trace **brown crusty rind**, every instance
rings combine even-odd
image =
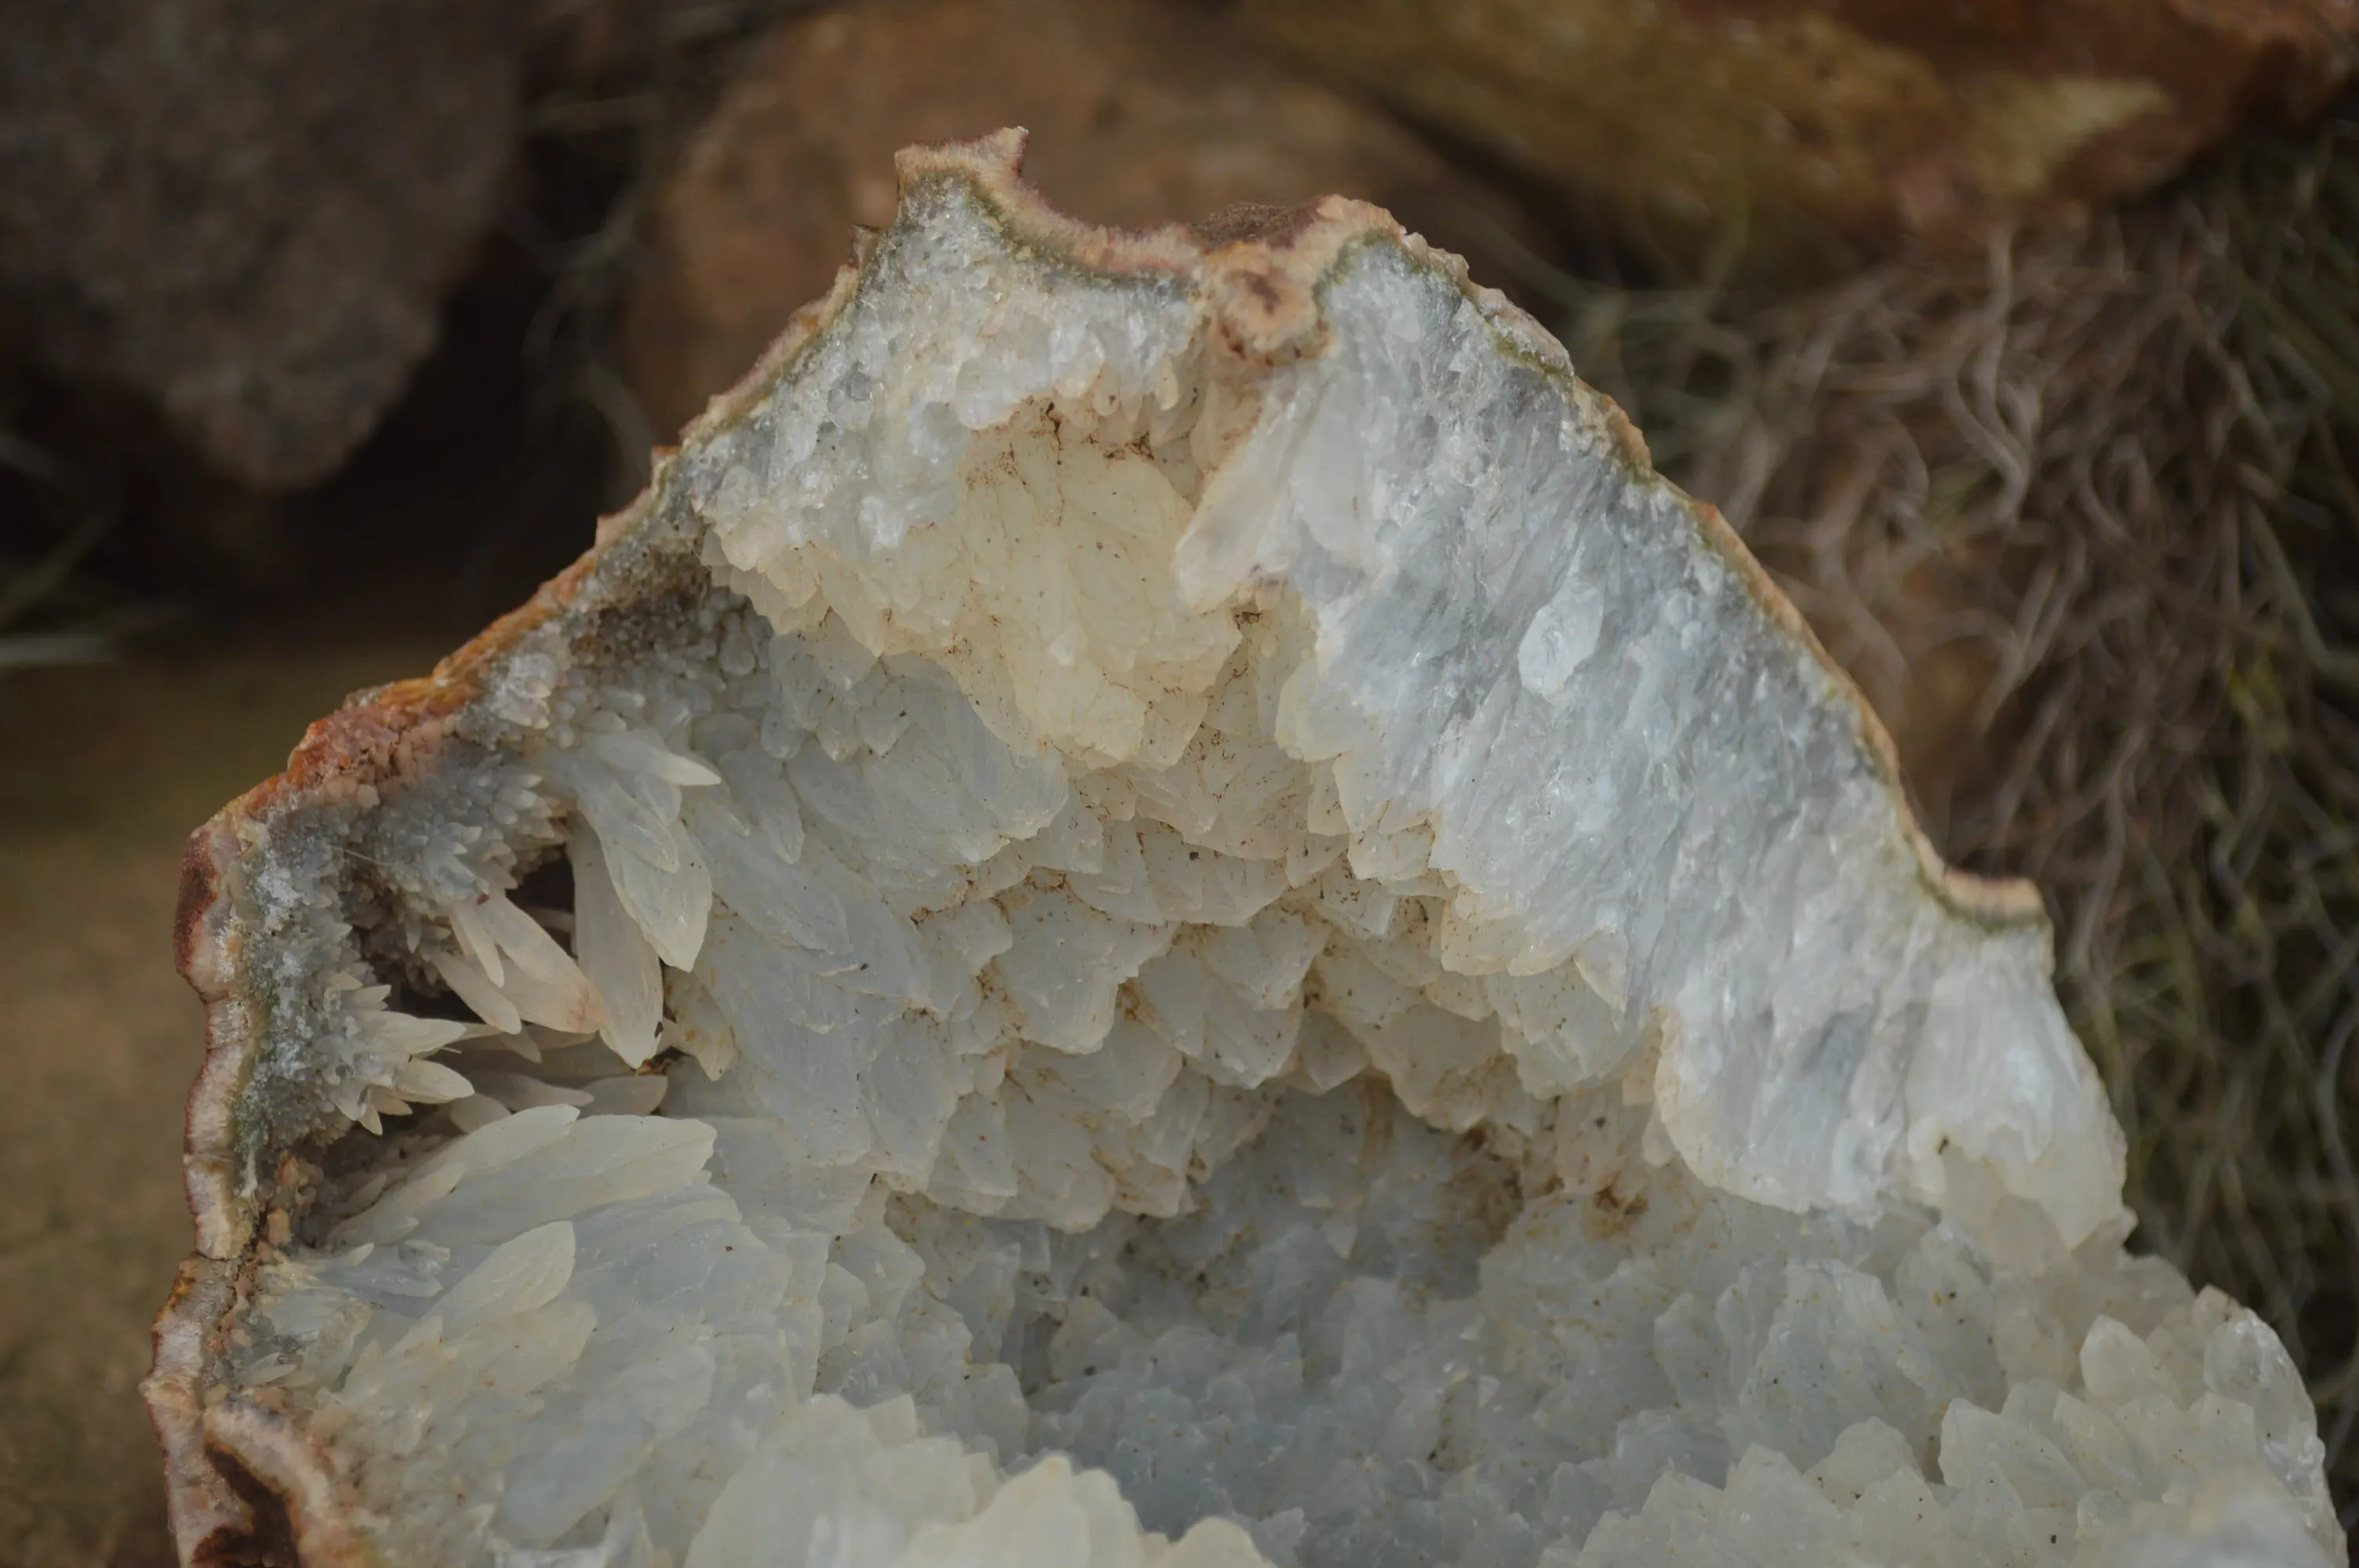
[[[253,933],[244,879],[272,835],[330,809],[367,809],[431,780],[449,746],[481,728],[480,702],[521,646],[554,640],[580,657],[591,657],[601,621],[647,602],[684,563],[672,455],[664,453],[645,494],[600,525],[592,548],[522,607],[495,622],[425,676],[365,692],[310,729],[282,773],[231,803],[188,843],[175,935],[179,968],[206,1006],[206,1054],[188,1108],[184,1174],[199,1246],[157,1324],[155,1370],[143,1387],[164,1453],[175,1534],[185,1563],[284,1559],[317,1568],[372,1562],[350,1489],[294,1415],[219,1388],[220,1344],[255,1268],[274,1251],[264,1221],[274,1210],[298,1220],[306,1197],[285,1157],[345,1130],[332,1109],[269,1101],[255,1082],[267,1000],[245,946]],[[1617,435],[1625,461],[1645,471],[1645,443],[1612,402],[1577,381],[1563,350],[1537,322],[1375,207],[1334,196],[1290,210],[1224,214],[1213,223],[1130,232],[1097,228],[1054,211],[1019,175],[1025,133],[1006,130],[971,143],[905,150],[897,161],[904,199],[936,180],[967,183],[1018,244],[1052,262],[1099,276],[1166,277],[1189,291],[1224,373],[1246,381],[1324,349],[1321,286],[1358,245],[1387,244],[1449,277],[1484,314],[1506,351],[1545,370]],[[802,311],[741,384],[716,398],[683,438],[690,447],[734,427],[770,393],[857,295],[864,274],[847,265],[828,296]],[[1814,654],[1854,702],[1861,735],[1897,798],[1902,793],[1896,752],[1882,725],[1713,507],[1690,501],[1701,535],[1732,562],[1778,626]],[[2042,918],[2038,896],[2027,884],[1968,878],[1945,867],[1903,806],[1921,869],[1939,898],[1978,921],[2013,925]]]

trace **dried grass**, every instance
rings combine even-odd
[[[1748,302],[1720,290],[1639,293],[1554,278],[1575,363],[1631,409],[1666,470],[1723,508],[1901,733],[1928,823],[1953,860],[2035,879],[2055,915],[2062,989],[2130,1134],[2130,1192],[2147,1245],[2252,1303],[2275,1325],[2312,1382],[2345,1525],[2359,1512],[2359,118],[2345,114],[2305,139],[2245,145],[2156,198],[2071,235],[2020,236],[1973,265],[1910,258],[1803,297]]]

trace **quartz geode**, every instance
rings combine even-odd
[[[1480,1565],[2320,1562],[2339,1550],[2310,1403],[2279,1342],[2246,1311],[2124,1250],[2119,1132],[2053,999],[2037,900],[1946,872],[1909,820],[1881,731],[1717,518],[1650,472],[1637,436],[1532,323],[1375,210],[1346,201],[1131,235],[1059,219],[1020,186],[1007,135],[903,157],[901,212],[571,570],[426,679],[364,695],[192,841],[181,961],[208,1002],[211,1051],[190,1111],[189,1182],[201,1244],[161,1324],[150,1393],[190,1560],[639,1568],[756,1564]]]

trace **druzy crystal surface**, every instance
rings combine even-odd
[[[604,1568],[926,1564],[1325,1568],[2325,1562],[2339,1551],[2310,1407],[2284,1348],[2249,1312],[2125,1250],[2118,1130],[2052,996],[2037,901],[1944,872],[1911,825],[1878,730],[1723,526],[1646,468],[1643,445],[1535,326],[1373,211],[1344,202],[1141,236],[1086,231],[1039,208],[1000,140],[904,158],[901,215],[742,389],[719,403],[582,565],[426,682],[375,695],[321,728],[290,770],[200,835],[184,958],[211,1005],[213,1053],[191,1113],[190,1183],[201,1232],[151,1381],[188,1552],[273,1534],[302,1560]]]

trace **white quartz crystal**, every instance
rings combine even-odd
[[[2251,1314],[2125,1250],[2119,1132],[2049,989],[2049,934],[2034,911],[1945,876],[1917,838],[1869,720],[1717,524],[1665,483],[1536,328],[1364,212],[1332,207],[1311,237],[1359,225],[1297,288],[1318,329],[1286,354],[1228,345],[1217,273],[1064,254],[984,159],[912,166],[901,215],[810,338],[700,427],[600,558],[576,608],[516,635],[432,783],[338,816],[344,861],[297,835],[246,883],[284,958],[289,1036],[263,1067],[388,1136],[341,1157],[294,1239],[261,1260],[221,1381],[300,1417],[387,1561],[529,1567],[1320,1568],[2322,1563],[2341,1554],[2310,1403],[2284,1348]],[[366,849],[375,903],[321,894]]]

